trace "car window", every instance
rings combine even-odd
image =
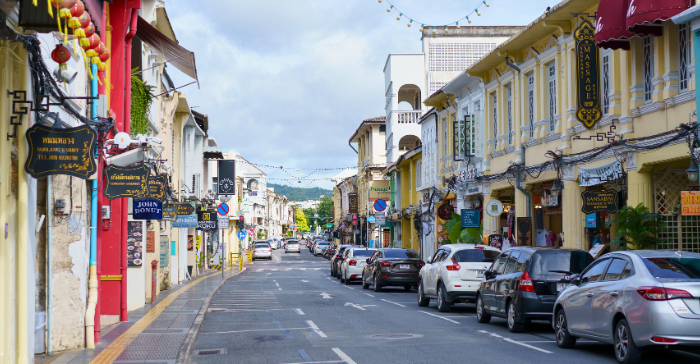
[[[605,279],[603,280],[610,281],[624,279],[628,278],[631,274],[632,264],[623,259],[614,258],[610,264],[605,275]]]
[[[373,261],[377,259],[381,256],[381,252],[379,251],[377,251],[372,255],[371,260]]]
[[[696,258],[673,258],[666,257],[662,258],[644,258],[643,261],[646,267],[653,276],[658,279],[690,280],[695,281],[700,280],[700,259]]]
[[[536,251],[532,258],[530,266],[528,270],[529,274],[535,279],[558,280],[562,279],[570,272],[571,274],[580,273],[594,260],[590,254],[584,251],[547,250]]]
[[[410,249],[402,250],[404,249],[389,249],[384,252],[384,257],[387,258],[419,258],[419,256],[414,250]]]
[[[506,264],[505,264],[509,254],[508,252],[503,252],[497,259],[493,264],[491,270],[493,272],[497,274],[502,274],[505,268]]]
[[[480,249],[464,249],[456,252],[452,257],[458,262],[493,262],[498,256],[500,252],[494,250]]]
[[[374,250],[370,250],[358,249],[354,249],[356,250],[352,250],[352,255],[355,256],[370,256],[376,251]]]
[[[436,263],[440,261],[440,257],[443,251],[443,249],[438,249],[435,253],[431,261],[431,263]]]
[[[601,281],[606,268],[610,260],[606,258],[595,262],[589,267],[583,275],[581,281],[583,283]]]
[[[506,263],[506,267],[503,274],[507,274],[515,272],[518,258],[521,253],[520,251],[512,251],[508,258]]]
[[[521,251],[521,253],[518,259],[516,267],[516,272],[523,272],[527,270],[527,265],[530,254],[524,251]]]
[[[269,245],[266,243],[259,243],[255,245],[257,249],[258,248],[269,248]]]

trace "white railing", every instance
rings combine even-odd
[[[393,123],[395,122],[401,124],[414,124],[418,122],[423,112],[419,110],[411,111],[406,111],[392,110],[391,113],[391,122]]]

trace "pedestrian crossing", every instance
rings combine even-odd
[[[307,270],[312,271],[316,271],[324,269],[329,269],[327,268],[277,268],[273,269],[265,268],[260,268],[256,269],[252,269],[249,271],[254,272],[260,272],[281,271],[289,271],[296,270],[305,271]]]

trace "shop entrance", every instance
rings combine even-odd
[[[560,190],[552,191],[553,181],[548,181],[534,186],[534,232],[532,238],[532,246],[542,246],[561,247],[563,239],[562,204]]]

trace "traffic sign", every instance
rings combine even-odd
[[[358,224],[357,220],[353,220],[352,222],[353,226],[357,226]]]
[[[243,230],[242,230],[238,232],[237,236],[239,240],[244,240],[246,237],[246,232]]]
[[[381,212],[385,210],[387,207],[387,203],[386,201],[381,199],[377,199],[374,203],[374,208],[377,212]]]
[[[255,232],[255,229],[251,227],[250,229],[249,227],[248,234],[252,236],[253,236]]]
[[[220,203],[218,206],[217,211],[219,215],[228,215],[229,210],[229,206],[225,203]]]
[[[229,217],[227,216],[218,215],[218,221],[217,219],[218,228],[221,229],[228,229],[229,227]]]

